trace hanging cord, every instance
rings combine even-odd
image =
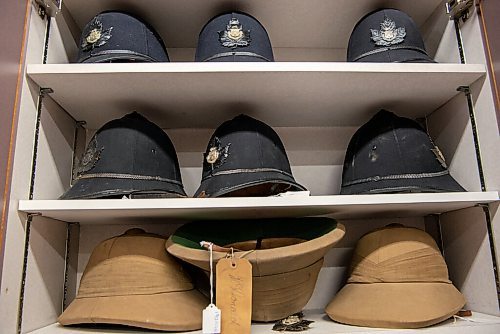
[[[209,252],[210,272],[210,304],[213,305],[213,296],[214,294],[213,289],[214,291],[213,282],[213,248],[214,244],[212,242],[200,241],[200,246],[204,248],[208,248]]]

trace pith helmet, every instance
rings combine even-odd
[[[305,190],[305,188],[297,183],[293,177],[285,149],[277,133],[269,125],[246,115],[240,115],[230,120],[225,122],[216,129],[209,142],[204,156],[202,178],[201,184],[194,197],[246,196],[267,196],[290,190]]]
[[[83,29],[79,44],[79,52],[77,62],[84,63],[123,62],[168,62],[169,60],[165,47],[162,40],[156,32],[147,23],[136,17],[126,13],[114,11],[109,11],[98,14]]]
[[[442,192],[465,191],[453,178],[450,174],[443,156],[437,146],[435,146],[428,134],[414,121],[403,117],[399,117],[389,111],[381,110],[372,119],[355,132],[348,146],[344,162],[342,179],[341,194],[385,193],[410,192]]]
[[[464,297],[453,285],[449,279],[447,266],[435,242],[430,235],[418,229],[399,226],[388,226],[365,235],[359,241],[355,249],[350,268],[350,274],[347,283],[337,294],[326,308],[326,312],[331,319],[346,324],[368,327],[407,328],[418,328],[433,325],[450,317],[462,308],[465,303]]]
[[[246,220],[230,221],[197,222],[183,225],[167,241],[166,248],[169,253],[208,272],[209,268],[209,252],[200,246],[201,241],[211,242],[226,249],[233,247],[235,257],[248,259],[252,265],[252,321],[271,321],[284,318],[303,309],[312,295],[325,253],[342,239],[345,233],[344,226],[329,218],[310,218]],[[213,251],[214,262],[227,256],[227,251]]]
[[[180,171],[175,149],[167,134],[160,128],[141,115],[135,112],[118,119],[112,120],[99,129],[90,141],[78,168],[76,180],[72,187],[60,199],[70,199],[120,197],[124,195],[135,197],[185,197]]]
[[[265,29],[258,20],[247,14],[239,12],[223,13],[213,18],[205,25],[200,33],[195,58],[196,61],[205,61],[228,62],[232,61],[245,62],[274,61],[272,49],[268,34]]]
[[[369,14],[362,18],[357,24],[351,34],[348,46],[347,55],[347,61],[352,62],[434,62],[427,53],[422,37],[413,19],[405,13],[399,10],[393,9],[380,9]]]
[[[82,277],[77,296],[59,318],[59,322],[64,325],[99,323],[125,325],[150,329],[172,331],[200,330],[202,323],[202,309],[208,305],[208,301],[193,285],[191,279],[178,262],[164,250],[165,238],[159,235],[147,233],[139,229],[131,229],[122,235],[103,241],[93,250]]]

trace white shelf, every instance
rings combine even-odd
[[[165,222],[165,219],[199,220],[208,219],[233,219],[312,216],[330,214],[336,219],[387,217],[404,217],[443,213],[473,206],[480,203],[490,203],[499,200],[498,192],[465,192],[461,193],[356,195],[342,195],[301,197],[297,196],[287,197],[208,198],[144,199],[52,200],[19,200],[19,211],[38,214],[63,221],[85,224],[96,224],[100,223],[117,224],[151,221]]]
[[[273,126],[360,126],[381,108],[385,108],[404,116],[412,118],[424,117],[458,94],[457,87],[471,84],[485,75],[485,67],[481,64],[402,64],[380,63],[310,62],[285,62],[281,63],[175,63],[123,64],[28,64],[27,75],[41,87],[52,88],[55,92],[49,95],[78,121],[87,121],[87,128],[96,129],[111,119],[118,118],[131,111],[139,111],[163,128],[214,128],[227,119],[241,113],[246,113],[262,120]]]
[[[500,330],[500,317],[496,317],[474,312],[472,316],[467,318],[469,321],[457,319],[456,322],[450,319],[440,324],[427,328],[419,329],[417,333],[462,334],[497,334]],[[305,333],[310,334],[358,333],[359,334],[365,333],[388,334],[413,334],[418,330],[394,330],[348,326],[339,324],[332,321],[324,314],[319,312],[311,313],[306,312],[305,319],[315,321]],[[81,334],[85,333],[106,334],[116,333],[131,334],[135,333],[140,334],[151,333],[151,331],[137,330],[118,328],[109,329],[101,328],[97,329],[70,327],[63,327],[56,323],[38,330],[31,332],[31,334]],[[280,332],[271,331],[273,324],[265,324],[261,323],[252,325],[252,334],[275,334]],[[188,333],[196,334],[200,334],[201,330]]]
[[[350,34],[357,21],[367,13],[384,5],[406,11],[415,21],[419,27],[423,24],[442,2],[441,0],[421,0],[417,1],[399,0],[388,1],[359,0],[254,0],[250,1],[242,0],[234,0],[230,1],[222,0],[185,0],[181,1],[167,0],[149,0],[138,6],[137,0],[110,0],[106,1],[98,0],[64,0],[64,4],[68,9],[80,29],[98,13],[105,10],[124,10],[138,15],[154,27],[163,39],[167,48],[192,48],[196,47],[199,32],[209,19],[216,15],[226,11],[237,10],[244,11],[256,17],[264,26],[268,32],[273,46],[288,48],[346,48]],[[444,16],[445,10],[443,5],[442,10]]]

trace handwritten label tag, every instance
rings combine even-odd
[[[222,313],[221,334],[250,334],[251,328],[252,298],[252,267],[249,261],[245,259],[231,258],[226,258],[218,261],[216,268],[216,303]]]
[[[221,310],[213,304],[209,304],[202,312],[202,334],[217,334],[221,333]]]

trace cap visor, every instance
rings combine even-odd
[[[164,293],[148,295],[138,295],[103,297],[76,298],[57,320],[63,325],[86,324],[107,324],[124,325],[157,330],[176,331],[185,331],[201,329],[202,325],[202,311],[208,304],[207,300],[197,289],[188,291]]]
[[[260,173],[243,173],[228,175],[222,175],[212,176],[202,181],[200,186],[193,197],[199,197],[201,193],[204,193],[206,197],[219,197],[234,191],[243,189],[249,187],[267,183],[286,184],[291,186],[291,191],[306,190],[306,188],[299,184],[290,176],[276,172],[262,172]]]
[[[383,52],[376,53],[359,59],[357,62],[406,62],[437,63],[427,55],[421,52],[415,50],[401,49],[396,49]]]
[[[342,288],[326,308],[325,311],[331,319],[341,323],[360,326],[390,328],[419,328],[433,325],[449,318],[463,307],[465,303],[464,296],[450,283],[425,282],[421,283],[375,283],[369,284],[351,283]]]
[[[342,186],[340,193],[344,195],[357,194],[368,194],[391,193],[420,192],[465,192],[466,190],[455,181],[450,174],[434,177],[414,179],[404,179],[382,180],[356,184],[348,186]]]
[[[95,178],[91,179],[78,179],[73,186],[60,197],[60,199],[91,199],[115,196],[120,196],[143,192],[144,193],[152,192],[155,195],[150,197],[187,197],[182,187],[178,184],[158,181],[148,180],[149,181],[142,180],[107,178]]]

